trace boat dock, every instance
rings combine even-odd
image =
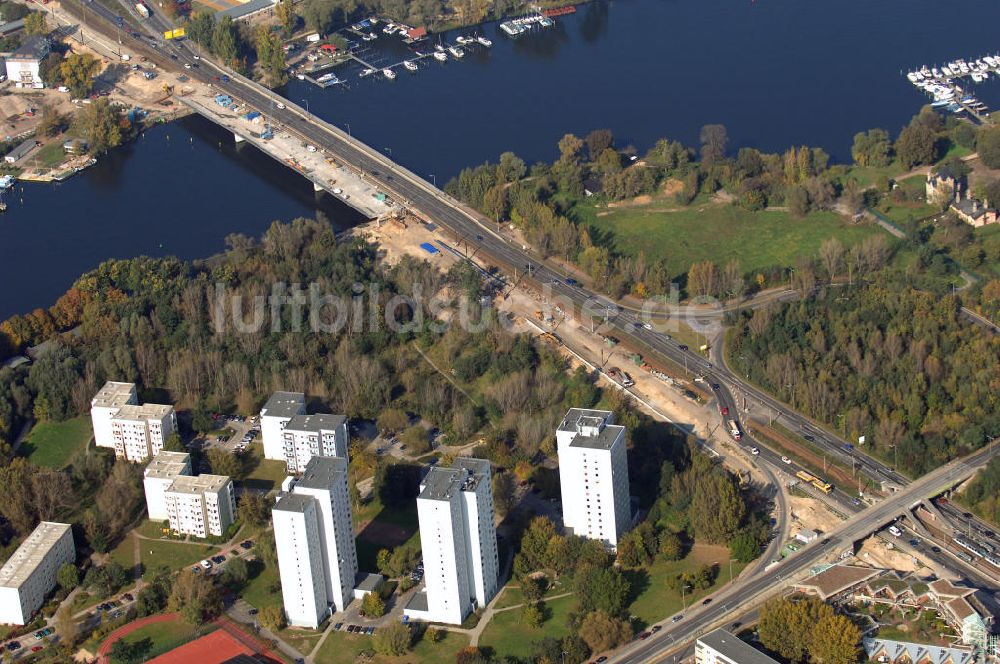
[[[925,67],[905,73],[906,78],[916,87],[922,90],[932,98],[931,106],[955,113],[965,112],[980,123],[990,122],[988,107],[971,93],[969,83],[981,83],[992,77],[1000,78],[1000,56],[993,55],[967,61],[960,59],[941,66]]]

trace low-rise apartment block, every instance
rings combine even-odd
[[[183,476],[190,476],[192,472],[190,454],[181,452],[161,451],[153,459],[146,468],[144,472],[144,487],[148,516],[152,520],[164,521],[168,520],[168,514],[166,506],[165,494],[176,478]]]
[[[210,535],[223,536],[234,520],[235,510],[235,500],[232,480],[228,476],[210,475],[206,474],[197,476],[178,476],[164,492],[164,499],[167,516],[171,529],[180,533],[204,538]]]
[[[306,414],[305,394],[301,393],[280,391],[274,393],[266,403],[260,412],[260,419],[264,456],[267,459],[286,461],[284,439],[282,434],[286,424],[293,416]]]
[[[564,529],[569,533],[603,542],[610,548],[616,548],[618,539],[631,526],[631,514],[625,427],[614,424],[614,414],[609,411],[572,408],[567,414],[556,431]]]
[[[460,624],[475,606],[485,606],[496,593],[499,571],[489,461],[464,458],[456,460],[452,468],[431,468],[423,480],[417,501],[424,569],[425,587],[413,595],[404,610],[404,615],[415,620]]]
[[[348,459],[348,436],[346,419],[343,415],[315,414],[313,415],[296,415],[288,420],[282,432],[284,448],[284,456],[289,472],[297,473],[304,472],[309,461],[315,457],[337,457]]]
[[[98,446],[114,448],[117,457],[134,462],[142,462],[155,456],[162,450],[165,440],[177,429],[176,416],[173,406],[156,404],[139,404],[135,386],[131,383],[107,382],[92,400],[91,414],[95,437],[95,442]]]
[[[0,624],[24,625],[30,622],[32,615],[43,606],[46,597],[56,586],[59,567],[67,563],[74,563],[76,554],[71,525],[62,523],[41,522],[0,569]]]

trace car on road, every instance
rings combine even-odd
[[[311,144],[307,144],[306,147],[307,151],[312,152],[316,152],[317,148]]]
[[[201,567],[206,570],[210,569],[212,567],[212,563],[211,561],[206,559],[207,560],[202,560],[200,563]]]
[[[283,103],[279,102],[278,102],[275,104],[278,109],[280,109],[284,110],[286,107]]]
[[[570,286],[574,286],[578,285],[578,281],[572,278],[566,278],[565,283]]]
[[[720,385],[717,383],[712,383],[711,388],[712,386],[712,389],[717,391],[720,389]]]
[[[220,78],[221,82],[226,83],[230,82],[230,78],[226,75],[222,75]],[[280,108],[284,108],[284,106],[280,103],[276,105]]]
[[[756,447],[751,447],[750,451],[752,455],[756,456],[760,454],[760,450]]]
[[[729,415],[729,411],[728,407],[723,406],[720,411],[723,416],[727,416]]]
[[[677,615],[673,617],[672,616],[671,621],[672,623],[676,623],[682,620],[683,619],[683,615]]]
[[[189,70],[192,69],[192,65],[189,63],[185,63],[184,66],[184,68]],[[171,57],[176,59],[176,56],[171,56]]]
[[[216,564],[220,564],[224,562],[226,558],[225,557],[224,555],[219,555],[211,557],[211,561]]]
[[[122,597],[124,601],[130,602],[134,601],[134,596],[130,593],[125,593]]]
[[[786,456],[782,456],[781,459],[782,463],[789,465],[792,463],[791,459]]]
[[[901,529],[895,525],[890,525],[887,531],[895,537],[901,537],[903,533]]]
[[[689,350],[689,346],[685,344],[681,344],[678,346],[680,350],[685,351]]]
[[[802,436],[804,437],[803,438],[808,441],[813,442],[815,439],[812,435],[806,434]]]
[[[855,497],[856,498],[852,498],[852,501],[851,501],[854,506],[861,506],[861,504],[862,504],[860,499]]]
[[[662,629],[662,626],[658,625],[653,625],[650,630],[652,633],[656,633]]]
[[[39,645],[37,645],[31,648],[31,652],[38,652],[42,650],[43,650],[43,646]]]
[[[334,627],[335,631],[339,631],[343,626],[343,622],[337,622]]]
[[[7,644],[6,648],[12,652],[20,649],[22,646],[19,641],[12,641]]]
[[[608,657],[603,655],[596,659],[597,664],[600,664],[606,661],[607,661]]]
[[[652,330],[653,328],[651,324],[651,323],[647,323],[649,322],[643,324],[643,328],[647,330]]]
[[[711,603],[712,602],[712,598],[705,598],[707,599],[703,600],[702,605],[705,606]]]
[[[920,539],[914,538],[909,540],[909,545],[913,547],[919,547],[920,543]]]
[[[931,549],[934,553],[941,553],[941,549],[937,546],[932,546]]]
[[[646,631],[639,634],[638,637],[640,640],[644,640],[650,637],[652,632]]]

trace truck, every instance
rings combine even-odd
[[[617,367],[612,367],[608,369],[606,373],[609,378],[627,388],[633,386],[634,382],[631,377],[627,373],[622,371]]]
[[[151,12],[147,6],[142,2],[136,2],[135,7],[136,11],[144,18],[148,19],[151,15]]]
[[[729,433],[734,440],[740,440],[742,436],[742,433],[737,422],[731,418],[728,422]]]

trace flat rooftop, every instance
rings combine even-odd
[[[334,431],[346,422],[346,418],[344,415],[326,414],[300,415],[293,415],[286,425],[284,431],[297,431],[315,433],[319,433],[323,431]]]
[[[866,582],[882,574],[882,570],[859,566],[836,564],[796,584],[796,587],[800,590],[813,593],[823,600]]]
[[[444,468],[432,467],[422,482],[423,487],[417,499],[430,500],[449,501],[462,490],[469,475],[467,469]]]
[[[778,664],[775,660],[754,648],[726,630],[718,629],[699,638],[699,642],[705,644],[731,661],[741,664]]]
[[[120,407],[128,404],[131,397],[135,389],[135,385],[131,383],[108,381],[104,385],[97,393],[92,400],[92,407]]]
[[[300,513],[304,513],[308,505],[315,501],[313,497],[308,495],[291,493],[293,494],[287,494],[279,499],[271,511],[284,511]]]
[[[591,409],[571,408],[564,417],[558,428],[559,431],[570,432],[574,432],[578,430],[578,423],[581,418],[585,418],[585,423],[593,417],[609,424],[614,422],[614,415],[612,411]]]
[[[414,611],[426,612],[429,610],[428,597],[427,599],[426,589],[422,589],[412,595],[405,608],[404,609]]]
[[[305,397],[304,393],[279,391],[272,394],[261,410],[261,416],[278,417],[291,417],[301,414],[305,412]]]
[[[374,592],[378,590],[380,585],[384,582],[384,578],[381,574],[373,573],[358,572],[356,576],[355,589],[366,592]]]
[[[147,466],[144,472],[144,476],[148,478],[157,478],[166,479],[178,476],[190,471],[190,454],[181,452],[165,451],[160,451]]]
[[[610,450],[625,430],[623,426],[613,425],[614,417],[613,412],[600,410],[571,408],[558,426],[558,431],[575,434],[569,446],[577,448],[600,450]]]
[[[0,570],[0,587],[19,588],[35,570],[50,550],[72,527],[68,524],[42,521],[24,541]]]
[[[180,476],[174,479],[173,483],[168,487],[167,492],[172,493],[201,494],[207,491],[216,492],[222,489],[225,485],[231,481],[229,477],[218,475],[204,474],[196,476]]]
[[[128,404],[121,407],[113,417],[114,420],[144,421],[152,419],[159,420],[165,417],[173,411],[173,406],[147,403],[142,405]]]
[[[339,482],[341,477],[346,475],[348,471],[348,463],[346,459],[339,457],[325,457],[313,456],[309,461],[302,476],[295,484],[295,488],[301,488],[328,490],[335,482]]]

